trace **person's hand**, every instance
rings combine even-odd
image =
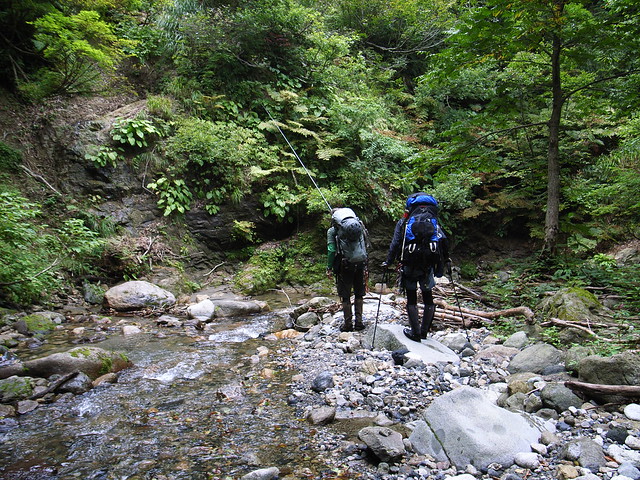
[[[382,268],[386,270],[390,268],[390,266],[386,261],[384,262],[383,262],[381,266],[382,266]]]
[[[326,275],[328,278],[332,278],[333,277],[333,273],[332,269],[328,268],[327,267],[326,273]]]

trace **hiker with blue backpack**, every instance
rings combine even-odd
[[[419,192],[407,197],[404,215],[397,223],[383,268],[389,268],[397,259],[399,263],[400,287],[406,292],[407,312],[410,327],[403,330],[406,337],[417,342],[427,338],[435,313],[432,290],[435,285],[434,276],[440,277],[444,275],[445,265],[449,261],[448,240],[438,221],[439,204],[434,197],[423,192]],[[417,301],[417,289],[420,285],[424,307],[422,319],[420,322]]]
[[[344,320],[340,330],[345,332],[364,329],[363,314],[364,297],[366,290],[368,271],[368,263],[367,250],[368,236],[365,226],[350,208],[334,208],[332,212],[331,225],[327,232],[327,277],[335,276],[338,296],[341,298]],[[351,296],[353,291],[354,298],[354,312],[352,312]],[[353,320],[355,312],[355,324]]]

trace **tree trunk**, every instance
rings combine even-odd
[[[562,107],[564,103],[560,72],[561,41],[558,36],[554,34],[553,41],[553,48],[551,57],[552,71],[552,110],[548,125],[549,134],[547,176],[547,202],[545,223],[544,251],[553,255],[556,251],[559,228],[560,182],[559,136]],[[560,6],[558,14],[563,10]]]

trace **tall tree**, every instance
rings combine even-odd
[[[562,157],[561,150],[563,109],[572,98],[578,94],[600,96],[603,88],[624,77],[634,77],[635,81],[626,85],[636,85],[640,64],[637,53],[640,47],[640,22],[636,21],[639,8],[634,0],[526,0],[515,5],[512,0],[484,0],[473,4],[462,16],[458,30],[448,41],[448,48],[443,54],[453,69],[460,71],[480,63],[491,62],[499,69],[510,63],[527,59],[543,60],[545,65],[536,84],[531,87],[539,96],[549,98],[541,114],[546,115],[547,139],[547,191],[544,244],[546,252],[555,254],[560,227],[561,181],[562,164],[568,159]],[[632,91],[625,91],[621,95],[631,98]],[[527,128],[525,124],[513,128]]]

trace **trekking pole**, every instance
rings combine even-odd
[[[375,342],[375,337],[376,333],[379,314],[381,303],[381,298],[385,283],[385,279],[387,276],[388,271],[385,267],[385,271],[383,273],[381,283],[379,299],[376,316],[374,324],[374,329],[372,339],[371,350],[373,350]]]
[[[276,127],[292,151],[294,155],[309,177],[311,181],[317,190],[327,206],[331,213],[332,208],[320,189],[314,179],[311,175],[307,168],[300,158],[280,127],[272,116],[267,108],[263,106],[263,107],[270,118],[274,123]]]
[[[450,261],[449,264],[449,275],[453,288],[456,301],[460,314],[462,323],[466,336],[468,342],[471,343],[471,341],[469,337],[468,331],[461,308],[460,303],[452,274],[452,266]]]

